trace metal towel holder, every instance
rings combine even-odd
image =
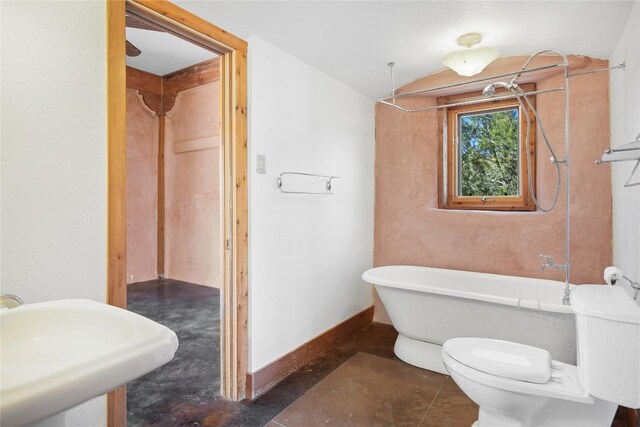
[[[276,185],[281,193],[290,194],[310,194],[333,195],[332,188],[332,180],[340,178],[338,176],[322,175],[308,173],[298,172],[282,172],[278,177],[276,181]],[[296,175],[310,177],[316,177],[326,179],[325,186],[326,191],[320,192],[294,191],[283,190],[283,175]]]
[[[621,146],[617,148],[607,148],[604,152],[601,159],[595,161],[596,164],[609,163],[625,161],[637,161],[624,185],[625,188],[640,185],[640,180],[631,183],[631,181],[637,170],[640,165],[640,132],[633,142]]]

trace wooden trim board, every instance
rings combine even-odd
[[[166,114],[173,108],[176,98],[179,92],[206,84],[220,79],[220,58],[214,58],[168,74],[162,77],[162,94],[163,110]]]
[[[165,114],[160,114],[158,122],[158,161],[157,168],[158,168],[157,177],[157,264],[156,270],[159,277],[165,278],[165,219],[166,215],[165,190]]]
[[[162,92],[163,80],[160,76],[127,66],[126,69],[126,87],[137,90],[142,95],[145,105],[156,113],[156,115],[162,115],[163,111]]]
[[[126,278],[126,76],[125,53],[125,2],[120,0],[106,2],[107,58],[107,142],[108,182],[107,205],[107,303],[122,308],[126,308],[127,299]],[[124,386],[109,393],[107,400],[107,422],[110,427],[126,427],[126,390]]]
[[[232,308],[233,314],[227,319],[233,326],[233,333],[226,337],[233,342],[224,343],[234,348],[234,356],[229,362],[229,370],[224,373],[233,375],[226,382],[234,386],[229,395],[238,400],[246,396],[246,373],[248,369],[248,304],[249,300],[248,289],[248,254],[249,250],[248,211],[248,192],[247,175],[248,171],[247,90],[247,49],[236,49],[232,54],[224,56],[231,58],[228,69],[231,82],[228,86],[233,90],[225,111],[229,111],[232,119],[229,127],[232,136],[225,141],[227,151],[231,153],[230,169],[225,169],[225,176],[231,177],[228,184],[232,198],[229,202],[231,209],[230,219],[227,223],[231,225],[232,234],[229,240],[232,249],[226,252],[231,263],[232,278],[231,282],[226,282],[225,304]]]
[[[201,18],[181,8],[166,0],[132,0],[131,2],[154,13],[162,21],[162,16],[177,24],[173,29],[180,33],[182,28],[192,35],[199,36],[209,39],[216,44],[219,52],[224,54],[239,50],[242,51],[247,51],[247,42]],[[207,47],[217,47],[208,45]]]
[[[220,61],[218,57],[193,65],[166,75],[161,76],[128,66],[126,68],[126,87],[138,90],[143,97],[145,104],[159,116],[166,114],[173,108],[176,98],[179,92],[219,80],[220,76],[219,63]]]
[[[290,374],[327,351],[343,340],[373,321],[374,307],[371,306],[312,339],[259,370],[255,372],[247,374],[247,396],[253,399],[275,386]]]

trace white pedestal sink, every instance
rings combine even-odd
[[[7,427],[27,424],[57,414],[92,398],[110,391],[163,365],[172,359],[178,347],[177,337],[172,330],[140,315],[108,305],[88,300],[59,300],[25,305],[12,309],[3,309],[0,314],[0,424]]]

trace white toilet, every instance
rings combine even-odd
[[[453,338],[444,343],[442,353],[444,364],[451,377],[468,396],[480,406],[478,419],[473,427],[523,426],[581,426],[610,426],[618,405],[634,408],[640,407],[640,308],[621,286],[582,285],[572,292],[571,306],[576,316],[577,340],[578,344],[577,367],[552,360],[546,350],[511,342],[480,338]]]

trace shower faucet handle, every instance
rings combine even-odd
[[[551,261],[553,260],[553,256],[541,254],[539,254],[539,257],[542,258],[547,261]]]
[[[553,256],[540,254],[538,256],[544,260],[544,263],[540,265],[540,270],[543,271],[548,267],[553,267]]]

